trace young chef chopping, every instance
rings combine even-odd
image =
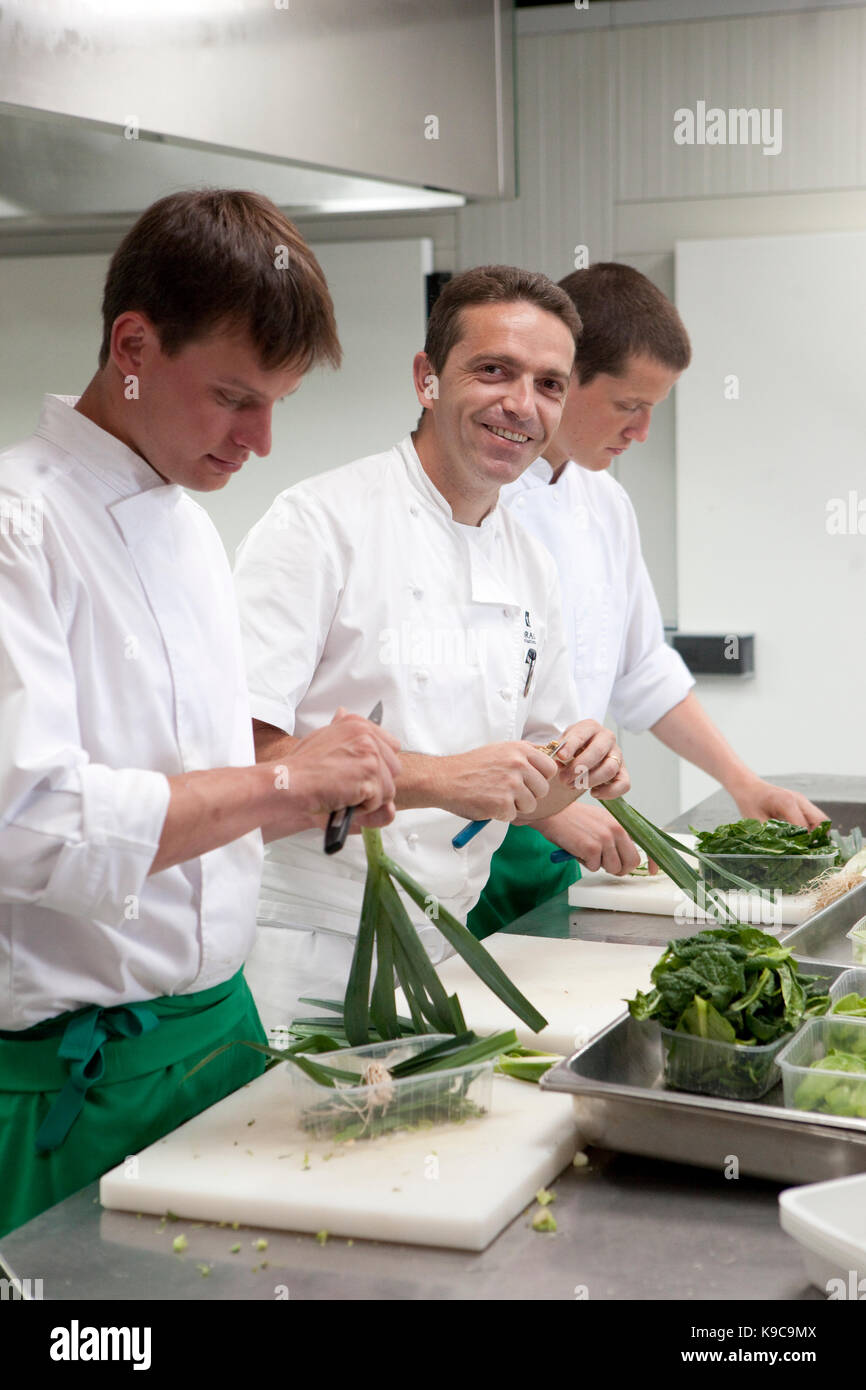
[[[648,729],[668,747],[715,778],[729,792],[743,817],[777,818],[812,827],[825,819],[823,812],[800,794],[761,780],[735,753],[692,692],[693,680],[679,655],[666,643],[659,606],[642,556],[636,515],[627,493],[607,472],[614,458],[648,437],[652,409],[665,399],[692,357],[689,340],[676,308],[643,274],[623,264],[597,263],[560,281],[583,321],[576,362],[559,427],[553,441],[520,478],[503,489],[502,500],[525,527],[544,543],[556,562],[562,586],[564,621],[581,712],[637,732]],[[574,867],[558,870],[548,862],[550,846],[541,840],[538,828],[512,827],[494,859],[489,881],[468,925],[481,938],[550,898],[577,875]],[[621,875],[638,864],[639,854],[626,832],[603,807],[578,802],[557,823],[555,839],[587,867]],[[526,874],[527,861],[538,867],[536,876]]]
[[[573,362],[579,319],[569,298],[545,277],[508,267],[481,267],[452,279],[433,307],[424,350],[414,360],[414,387],[424,411],[418,429],[391,449],[298,484],[281,494],[239,548],[236,581],[259,758],[279,761],[308,729],[331,717],[339,698],[364,713],[379,700],[402,747],[395,822],[383,836],[386,849],[432,894],[426,916],[410,908],[432,960],[440,961],[448,951],[434,924],[439,903],[461,918],[474,906],[508,822],[561,812],[587,785],[599,796],[619,796],[629,784],[613,734],[593,720],[580,721],[563,630],[556,570],[548,554],[498,502],[500,487],[513,481],[548,447],[558,427]],[[320,836],[303,834],[268,846],[259,909],[260,935],[246,972],[265,1024],[286,1022],[296,1015],[299,997],[343,998],[362,902],[366,857],[357,842],[325,862]],[[492,822],[459,851],[451,845],[464,820]],[[555,758],[534,746],[562,740]]]
[[[223,547],[207,515],[185,492],[222,489],[252,453],[268,454],[273,403],[294,391],[311,365],[341,358],[331,302],[319,265],[292,225],[264,197],[210,190],[165,197],[142,215],[113,256],[105,287],[99,368],[81,398],[46,396],[35,435],[4,452],[0,466],[0,805],[0,1171],[0,1234],[16,1227],[248,1081],[263,1068],[252,1052],[235,1048],[182,1085],[192,1065],[225,1040],[265,1037],[241,969],[254,937],[263,840],[322,824],[329,811],[359,803],[358,824],[384,825],[392,818],[397,741],[365,720],[334,708],[275,764],[256,763],[231,576]],[[274,267],[277,245],[289,270]]]

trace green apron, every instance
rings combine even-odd
[[[93,1006],[60,1015],[21,1032],[0,1032],[0,1237],[8,1233],[152,1143],[263,1072],[267,1059],[248,1048],[231,1048],[183,1084],[185,1074],[219,1044],[235,1040],[268,1041],[241,970],[234,977],[210,989],[188,995],[164,997],[108,1008]]]
[[[492,858],[488,880],[478,902],[467,918],[467,926],[476,938],[482,939],[507,926],[517,919],[566,889],[580,878],[579,864],[573,859],[561,864],[550,864],[550,854],[558,847],[531,826],[509,826],[506,837]]]

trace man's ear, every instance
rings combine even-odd
[[[438,400],[439,394],[439,379],[424,351],[417,353],[413,361],[413,382],[418,400],[421,405],[425,410],[430,408],[433,401]]]
[[[126,311],[115,319],[112,329],[110,343],[110,358],[125,377],[138,373],[148,352],[154,348],[159,349],[159,339],[154,327],[146,316],[136,311]]]

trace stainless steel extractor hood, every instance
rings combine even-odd
[[[0,237],[6,251],[53,243],[65,251],[70,235],[124,225],[154,198],[179,187],[210,184],[256,187],[297,216],[434,208],[514,194],[512,0],[275,0],[5,0],[0,11]]]

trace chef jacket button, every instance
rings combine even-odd
[[[519,496],[516,500],[519,507],[523,507],[525,504],[525,499],[523,496]]]
[[[413,516],[417,516],[419,512],[419,507],[415,504],[411,504],[409,508],[410,514]]]
[[[424,683],[428,680],[429,674],[426,670],[420,670],[415,673],[416,682],[420,683]]]
[[[419,837],[416,832],[412,832],[407,837],[407,844],[409,848],[414,849],[418,843]]]
[[[414,587],[412,591],[414,597],[417,601],[423,597],[423,589],[419,587]]]
[[[509,702],[512,698],[512,692],[506,688],[502,688],[499,693],[502,699]]]

